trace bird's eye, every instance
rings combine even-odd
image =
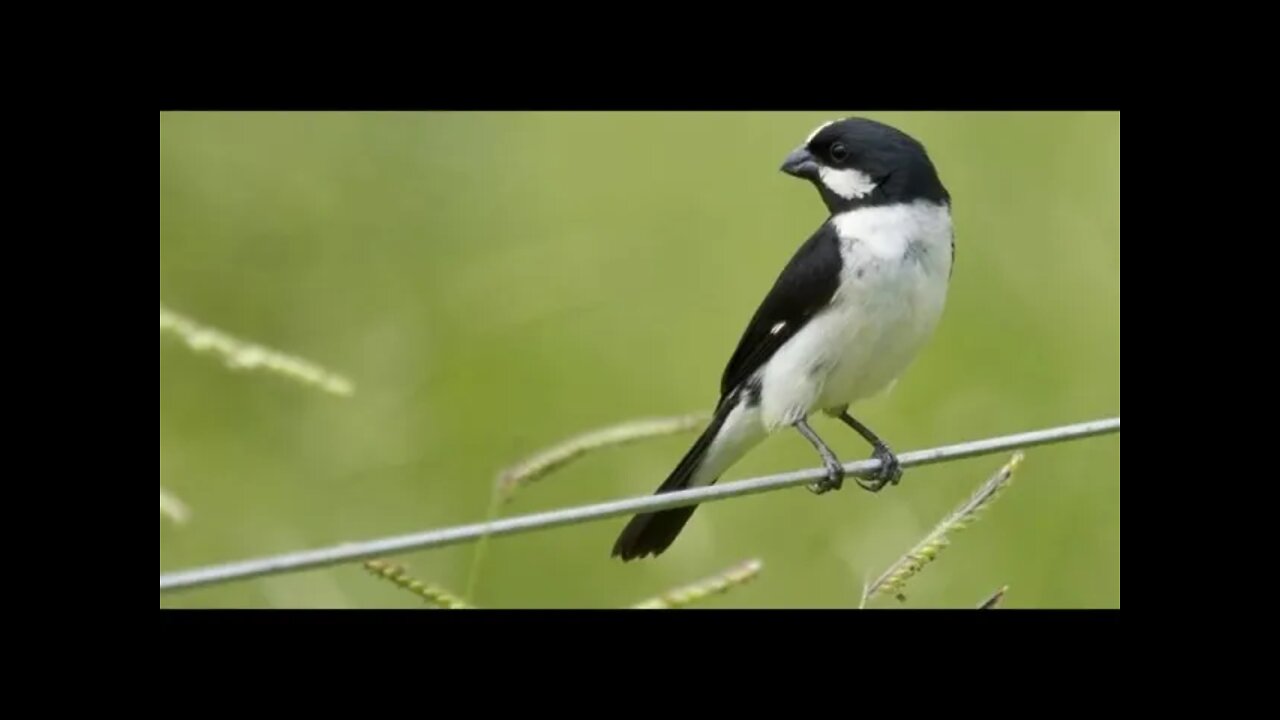
[[[848,156],[848,151],[844,144],[839,142],[836,142],[830,147],[829,152],[831,159],[836,162],[843,162]]]

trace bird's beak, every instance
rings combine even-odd
[[[780,168],[782,172],[799,178],[814,179],[818,173],[818,165],[811,153],[803,145],[790,153],[786,158]]]

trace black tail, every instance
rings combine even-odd
[[[696,509],[696,504],[649,513],[639,514],[632,518],[619,536],[613,548],[612,555],[626,561],[650,555],[657,556],[666,550],[676,538]],[[720,405],[710,423],[655,493],[660,494],[687,488],[691,479],[733,407],[734,402],[725,402]]]

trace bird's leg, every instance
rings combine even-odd
[[[860,477],[856,479],[859,485],[868,491],[877,492],[887,484],[897,485],[903,472],[896,456],[885,443],[866,426],[851,416],[845,408],[838,416],[841,420],[854,429],[867,441],[873,446],[873,457],[881,462],[881,466],[871,478],[865,480]]]
[[[839,490],[842,486],[845,472],[843,466],[832,451],[808,424],[805,419],[800,419],[795,424],[796,429],[811,443],[821,456],[828,476],[821,480],[807,484],[808,489],[815,494],[822,494],[831,490]]]

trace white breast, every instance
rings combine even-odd
[[[921,201],[913,204],[858,209],[838,215],[832,220],[841,239],[842,270],[840,284],[832,304],[780,349],[765,369],[762,386],[762,420],[770,430],[816,411],[835,409],[878,393],[905,370],[935,329],[943,311],[951,266],[952,228],[949,207]]]

